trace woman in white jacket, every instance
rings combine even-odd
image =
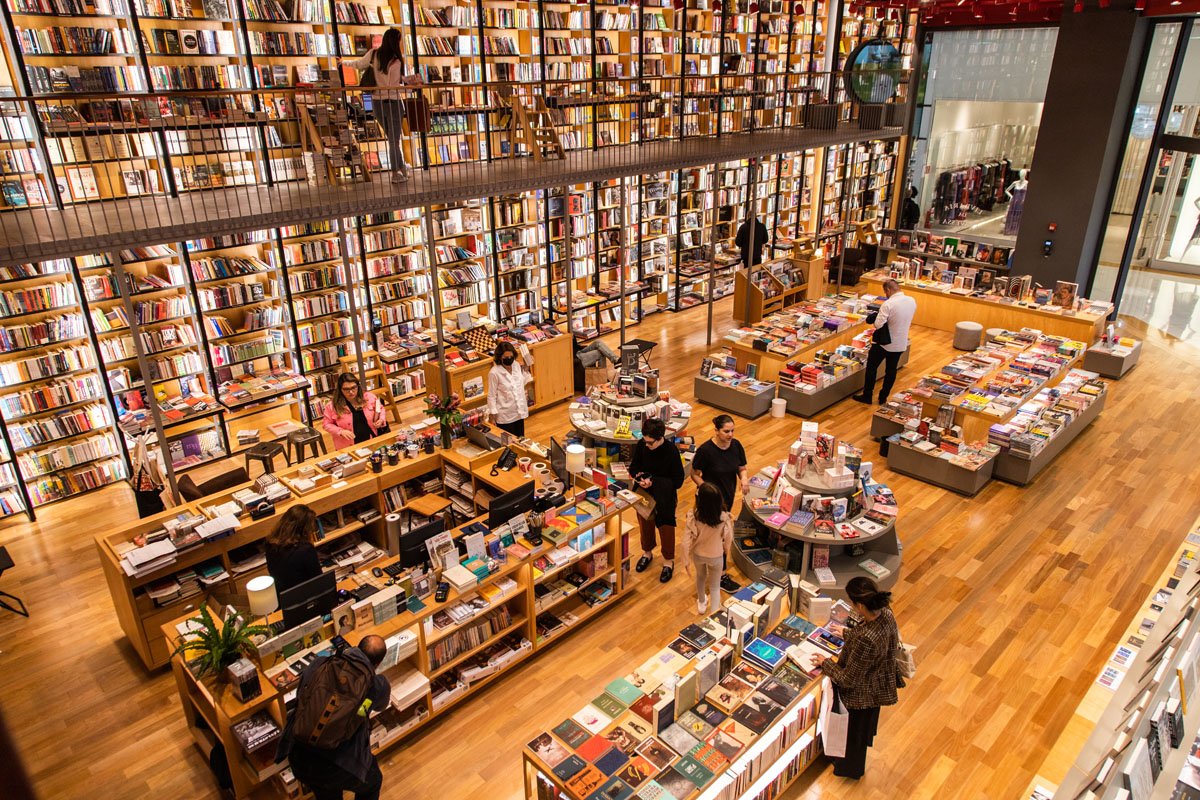
[[[392,182],[406,182],[410,176],[410,168],[406,162],[401,144],[404,107],[401,92],[394,90],[411,82],[404,77],[404,67],[400,44],[401,36],[399,29],[391,28],[383,34],[380,46],[369,51],[350,65],[361,72],[369,67],[373,68],[377,90],[373,92],[374,100],[374,112],[382,127],[387,138],[389,163],[392,170]]]

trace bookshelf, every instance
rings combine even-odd
[[[528,192],[523,194],[490,198],[488,202],[492,222],[491,227],[493,264],[492,269],[496,282],[496,297],[497,321],[501,326],[529,324],[535,315],[540,316],[542,291],[546,284],[546,236],[537,192]]]
[[[430,247],[433,257],[442,318],[439,322],[446,331],[462,331],[474,326],[478,317],[494,318],[496,311],[496,283],[490,266],[492,241],[490,226],[490,204],[485,200],[461,204],[432,206],[430,223],[433,237]]]

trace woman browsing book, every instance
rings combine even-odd
[[[656,503],[653,510],[646,518],[639,515],[640,535],[643,552],[634,569],[640,573],[647,569],[653,558],[657,531],[664,561],[659,580],[663,583],[669,582],[673,574],[675,540],[677,493],[684,480],[682,461],[678,450],[666,440],[665,424],[655,417],[643,421],[641,439],[635,444],[628,471],[639,488],[649,493]]]
[[[398,29],[390,28],[383,35],[380,45],[348,64],[363,73],[371,69],[377,90],[372,93],[375,115],[383,130],[387,140],[389,164],[393,182],[402,182],[410,179],[411,171],[406,161],[401,143],[403,132],[402,122],[405,116],[405,108],[400,87],[420,84],[419,76],[405,76],[401,45],[401,35]]]
[[[856,779],[863,777],[867,749],[872,743],[877,730],[880,707],[897,703],[897,688],[904,685],[897,666],[897,653],[901,639],[890,606],[891,592],[880,591],[874,581],[866,577],[855,577],[846,584],[847,597],[860,622],[844,631],[844,645],[836,661],[826,656],[813,655],[812,662],[834,685],[839,697],[849,713],[849,726],[844,757],[834,759],[834,775]]]
[[[690,575],[694,565],[697,596],[697,609],[700,614],[714,614],[721,608],[720,581],[724,563],[730,552],[733,537],[732,520],[730,513],[725,509],[720,489],[712,482],[702,483],[697,492],[695,508],[688,514],[682,544],[682,555],[685,571]]]

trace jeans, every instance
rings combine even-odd
[[[349,772],[331,764],[322,764],[318,766],[302,759],[291,762],[292,770],[298,779],[313,793],[315,800],[343,800],[343,793],[347,791],[353,792],[355,800],[379,800],[383,777],[377,761],[372,758],[372,764],[365,781],[361,781]]]
[[[862,396],[868,399],[872,396],[878,368],[881,362],[885,362],[885,373],[880,395],[882,403],[890,394],[894,384],[902,352],[892,352],[884,350],[882,346],[873,343],[868,353],[864,377]]]
[[[721,607],[720,581],[722,573],[723,556],[710,558],[698,556],[692,556],[694,570],[698,603],[707,597],[708,609],[709,614],[716,613]]]
[[[392,170],[407,173],[409,168],[405,160],[401,142],[403,135],[402,123],[404,116],[404,110],[402,101],[397,99],[381,99],[377,101],[378,108],[375,113],[387,139],[389,166]]]

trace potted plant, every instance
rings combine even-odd
[[[225,668],[244,655],[249,655],[255,652],[253,637],[271,635],[273,630],[266,626],[248,623],[239,613],[222,623],[217,622],[205,603],[200,605],[199,616],[189,621],[197,624],[188,635],[180,637],[171,656],[181,654],[198,679],[213,673],[221,682]]]
[[[461,423],[463,416],[461,406],[462,400],[458,393],[452,393],[444,398],[434,394],[428,394],[425,399],[426,414],[434,418],[440,425],[442,444],[443,448],[451,448],[452,440],[452,427]]]

